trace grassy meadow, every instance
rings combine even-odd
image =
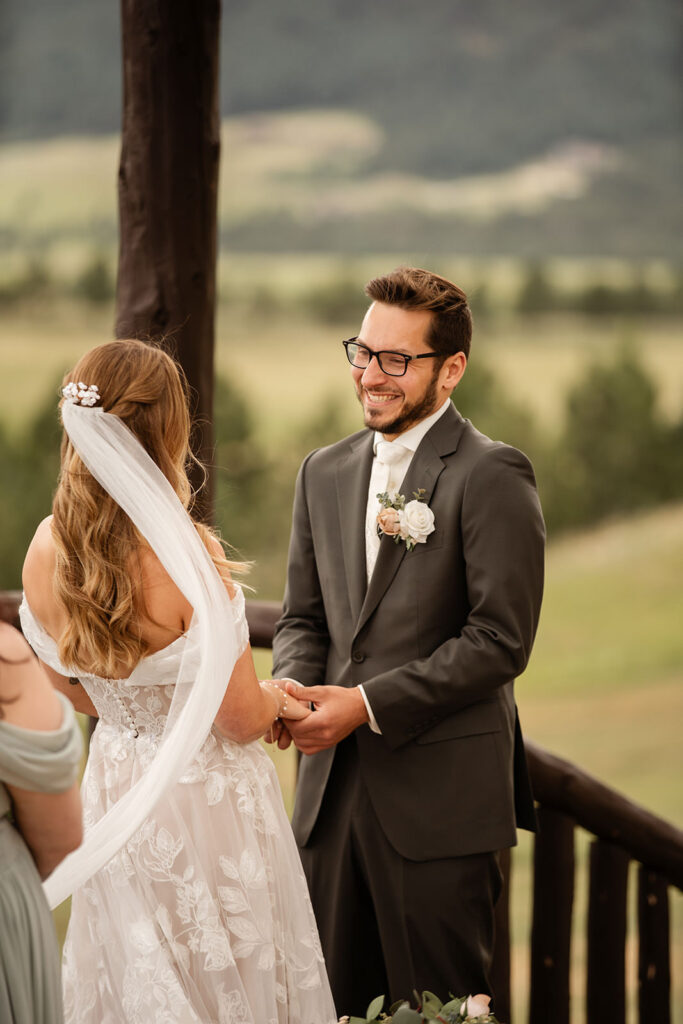
[[[256,241],[259,221],[272,235],[258,248],[282,250],[285,238],[296,226],[307,229],[310,237],[330,236],[330,224],[343,244],[353,237],[367,251],[371,251],[361,231],[350,236],[344,227],[405,217],[429,238],[429,222],[447,219],[454,226],[482,228],[505,216],[534,216],[566,203],[586,198],[615,155],[610,146],[558,146],[509,166],[507,157],[499,171],[440,178],[415,171],[400,170],[386,163],[381,154],[387,141],[384,129],[373,118],[352,109],[318,109],[256,112],[222,120],[218,214],[221,228],[238,240],[247,233]],[[120,148],[119,134],[85,136],[70,136],[4,143],[0,175],[0,221],[41,244],[67,233],[101,240],[115,236],[117,166]],[[280,225],[274,238],[270,224]]]

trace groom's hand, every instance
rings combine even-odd
[[[287,721],[287,728],[296,746],[302,753],[312,754],[333,746],[347,736],[360,725],[368,721],[368,713],[360,691],[357,686],[350,688],[330,685],[305,687],[292,682],[287,682],[286,687],[288,693],[297,699],[310,701],[314,707],[314,713],[300,721]]]

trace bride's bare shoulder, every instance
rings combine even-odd
[[[55,544],[52,532],[52,516],[48,516],[40,523],[28,548],[22,571],[22,586],[27,601],[33,613],[48,631],[57,630],[57,636],[65,612],[55,601],[52,584],[55,570],[56,558]]]
[[[47,515],[36,527],[36,531],[33,536],[33,540],[29,549],[34,548],[43,548],[47,547],[54,548],[54,540],[52,536],[52,523],[55,517],[51,515]]]

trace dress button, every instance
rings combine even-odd
[[[365,655],[357,650],[352,653],[352,658],[353,662],[359,664],[365,661]]]

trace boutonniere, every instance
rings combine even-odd
[[[433,512],[426,503],[425,490],[421,488],[413,493],[414,499],[406,503],[404,495],[396,494],[392,500],[387,491],[376,495],[382,507],[377,517],[378,533],[393,537],[395,544],[404,541],[409,552],[419,543],[425,543],[428,537],[435,529],[435,518]]]

